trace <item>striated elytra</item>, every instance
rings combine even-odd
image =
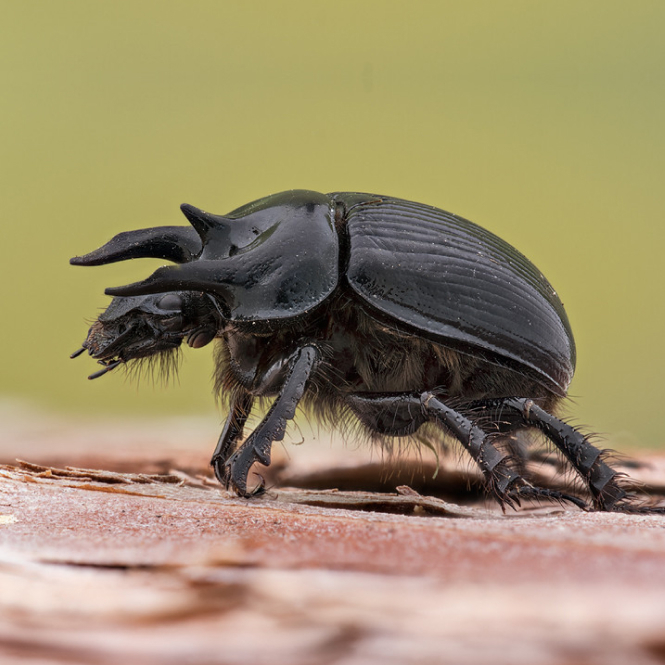
[[[587,505],[580,497],[530,485],[514,435],[532,427],[545,433],[582,478],[596,509],[646,511],[629,498],[601,453],[581,433],[552,415],[568,388],[575,369],[575,347],[570,325],[559,297],[542,274],[520,252],[490,232],[462,218],[430,206],[386,196],[346,192],[327,194],[295,189],[263,198],[225,215],[214,215],[185,204],[181,208],[191,227],[166,226],[122,233],[94,252],[71,260],[74,265],[97,265],[139,257],[163,258],[175,264],[160,268],[142,282],[106,289],[115,299],[90,330],[82,347],[105,367],[95,377],[129,361],[153,357],[166,358],[186,340],[195,349],[217,340],[216,388],[229,405],[229,415],[211,462],[219,480],[240,494],[249,497],[247,475],[254,461],[269,465],[272,442],[281,440],[300,403],[331,424],[354,417],[376,438],[411,436],[418,430],[436,440],[441,431],[461,443],[483,471],[488,490],[502,505],[518,503],[521,497],[541,497]],[[257,397],[275,397],[270,409],[260,425],[243,441],[243,427]]]

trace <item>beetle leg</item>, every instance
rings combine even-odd
[[[571,426],[563,422],[543,409],[528,398],[508,398],[493,405],[497,412],[506,407],[520,415],[522,425],[539,428],[559,449],[585,481],[591,491],[596,509],[608,511],[629,509],[622,501],[627,498],[627,494],[616,481],[617,473],[603,461],[602,451],[590,444],[586,437]]]
[[[225,424],[210,462],[217,478],[222,484],[226,485],[227,481],[226,474],[226,463],[231,454],[236,443],[242,436],[244,426],[251,410],[254,399],[249,393],[242,393],[234,399]]]
[[[347,396],[346,401],[354,413],[363,424],[373,431],[382,434],[392,436],[406,436],[414,433],[428,419],[423,412],[418,395],[409,393],[355,393]]]
[[[580,507],[585,507],[584,503],[575,497],[530,485],[512,468],[510,455],[504,455],[490,442],[488,433],[459,412],[445,404],[430,392],[424,392],[419,398],[426,415],[440,424],[464,446],[478,465],[482,472],[490,492],[502,506],[508,505],[514,508],[515,504],[520,505],[520,498],[543,498],[571,502]]]
[[[463,414],[446,405],[430,391],[421,395],[406,393],[361,393],[348,395],[347,402],[361,422],[374,431],[384,435],[401,436],[412,434],[426,421],[435,421],[461,443],[481,469],[489,492],[503,507],[507,505],[513,508],[520,503],[520,498],[543,498],[559,501],[568,501],[585,508],[585,503],[574,497],[528,484],[516,470],[516,462],[512,455],[500,452],[490,441],[490,435]]]
[[[299,348],[289,359],[290,368],[279,393],[267,414],[260,424],[237,450],[226,460],[224,477],[227,487],[232,486],[239,495],[247,497],[254,493],[247,494],[247,477],[252,464],[257,461],[266,466],[270,464],[271,443],[283,440],[287,422],[293,418],[298,404],[304,393],[307,382],[320,357],[319,349],[312,345]],[[261,484],[257,491],[263,490]]]

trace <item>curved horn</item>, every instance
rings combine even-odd
[[[146,279],[123,286],[105,288],[105,295],[128,297],[140,296],[175,291],[203,291],[217,296],[220,302],[231,308],[237,303],[233,293],[233,286],[224,282],[233,282],[234,269],[227,270],[224,264],[217,261],[198,260],[193,262],[175,266],[165,266],[158,269]]]
[[[105,294],[113,296],[138,296],[180,290],[208,291],[213,283],[222,282],[228,276],[218,262],[200,260],[179,266],[166,266],[159,268],[149,277],[141,281],[122,286],[105,288]]]
[[[183,213],[199,235],[204,245],[206,244],[212,231],[220,235],[220,238],[227,238],[230,232],[230,220],[220,215],[216,215],[209,213],[189,204],[183,204],[179,207]]]
[[[202,245],[196,231],[190,227],[168,226],[162,226],[120,233],[100,248],[83,256],[75,257],[69,260],[72,265],[95,266],[136,258],[157,258],[164,259],[178,263],[186,263],[192,260],[201,250]]]

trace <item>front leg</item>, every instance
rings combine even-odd
[[[227,461],[231,455],[237,441],[242,437],[243,429],[252,407],[254,398],[251,394],[243,392],[232,401],[230,411],[214,452],[210,463],[213,467],[216,476],[220,483],[227,485],[226,466]]]
[[[288,360],[289,370],[279,393],[267,414],[260,424],[241,446],[226,460],[224,477],[227,487],[231,486],[241,496],[251,496],[247,492],[247,477],[252,464],[257,461],[266,466],[270,464],[271,445],[275,441],[281,441],[284,437],[287,421],[293,419],[298,404],[304,393],[306,384],[320,357],[320,352],[314,345],[306,345],[297,350]],[[267,375],[272,374],[269,369]],[[263,488],[259,485],[259,491]]]

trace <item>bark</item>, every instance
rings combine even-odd
[[[67,429],[22,441],[19,431],[0,449],[6,463],[13,448],[32,460],[0,466],[0,659],[2,663],[179,664],[186,663],[319,664],[502,663],[511,664],[653,664],[665,662],[665,517],[589,513],[553,504],[530,505],[507,513],[463,491],[479,479],[464,463],[448,463],[435,479],[432,465],[410,458],[388,468],[364,451],[290,449],[288,458],[277,453],[265,496],[245,501],[228,494],[210,477],[203,448],[158,447],[160,436],[130,429],[98,436],[92,451],[89,430]],[[665,487],[665,458],[652,455],[629,472],[647,481],[656,494]],[[552,475],[546,466],[541,470],[544,480]],[[100,436],[115,445],[99,446]]]

